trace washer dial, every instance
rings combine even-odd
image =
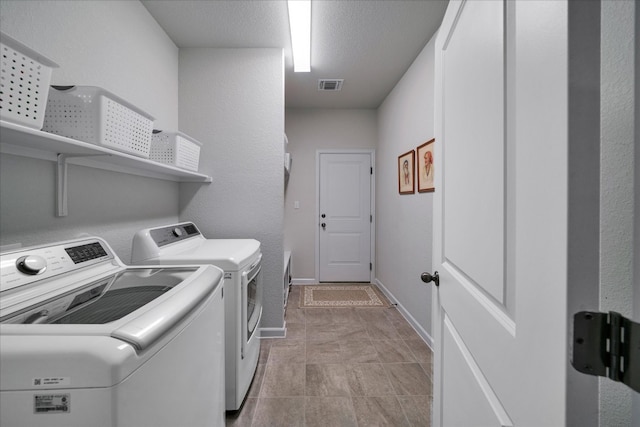
[[[28,256],[23,256],[16,260],[16,265],[17,269],[21,272],[28,275],[37,275],[42,273],[46,270],[47,266],[47,262],[43,257],[36,255],[26,255]]]

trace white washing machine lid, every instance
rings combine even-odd
[[[48,284],[62,290],[64,285],[73,290],[57,293],[15,294],[3,298],[2,322],[0,326],[0,335],[39,335],[110,336],[133,345],[138,350],[143,351],[170,330],[212,293],[222,280],[224,274],[221,270],[210,265],[185,267],[143,266],[126,268],[114,275],[95,277],[92,282],[68,283],[66,276]]]
[[[48,385],[53,388],[106,387],[119,383],[162,347],[166,341],[183,328],[188,317],[222,285],[223,271],[210,265],[171,267],[144,266],[128,267],[122,264],[104,241],[95,238],[33,248],[2,254],[2,280],[5,285],[0,293],[0,371],[2,379],[1,390],[44,389],[40,381],[60,376],[56,383]],[[122,299],[118,291],[136,290],[163,287],[156,295],[142,295],[147,299],[131,309],[116,313],[129,298]],[[41,257],[49,274],[22,273],[21,260],[26,257]],[[97,258],[85,249],[98,246],[106,250]],[[69,360],[77,361],[77,369],[73,369],[73,375],[68,373]],[[19,284],[9,287],[6,282],[15,282],[17,278],[22,278]],[[119,306],[114,310],[104,313],[109,304]],[[104,304],[100,302],[110,291],[115,290]],[[67,374],[56,370],[56,366],[65,366]],[[32,378],[26,378],[25,372],[34,373]],[[86,322],[87,317],[96,316]]]
[[[195,264],[211,264],[228,272],[239,271],[255,260],[260,255],[260,242],[254,239],[206,239],[199,233],[190,237],[182,237],[171,243],[165,243],[159,246],[154,239],[153,234],[155,230],[170,230],[180,227],[192,225],[191,223],[183,223],[154,229],[141,230],[133,237],[132,262],[136,264],[153,264],[172,265]]]

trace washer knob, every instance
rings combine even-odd
[[[47,266],[47,262],[43,257],[36,255],[27,255],[19,258],[16,262],[16,266],[19,271],[25,274],[32,275],[37,275],[42,273],[46,270]]]
[[[172,232],[175,237],[181,237],[183,234],[182,230],[179,228],[177,227],[173,229],[173,232]]]

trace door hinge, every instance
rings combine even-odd
[[[370,271],[372,271],[372,263],[370,263]]]
[[[370,167],[370,174],[373,175],[373,167]]]
[[[372,215],[370,215],[370,223],[372,223]]]
[[[586,374],[606,377],[625,384],[635,391],[640,392],[640,323],[633,322],[616,312],[603,313],[583,311],[574,315],[572,364],[575,369]]]

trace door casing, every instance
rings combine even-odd
[[[316,206],[315,210],[316,214],[315,241],[315,282],[319,284],[320,274],[320,232],[319,228],[320,218],[320,158],[322,154],[370,154],[371,158],[371,163],[373,170],[371,177],[371,210],[372,220],[370,226],[371,237],[370,242],[370,260],[372,267],[370,271],[370,276],[369,281],[373,282],[375,275],[375,233],[376,225],[375,204],[375,174],[376,170],[375,163],[375,150],[371,149],[322,149],[316,151]]]

